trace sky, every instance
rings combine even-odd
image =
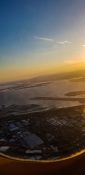
[[[27,0],[0,0],[0,81],[6,81],[26,78],[48,73],[55,72],[59,71],[60,67],[63,69],[62,66],[65,65],[85,61],[85,0]]]

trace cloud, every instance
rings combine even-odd
[[[34,39],[39,40],[51,42],[54,42],[54,40],[50,38],[41,37],[35,36]]]
[[[61,41],[59,41],[59,42],[51,38],[43,37],[34,36],[34,39],[39,40],[41,40],[47,42],[52,42],[52,43],[57,45],[55,46],[62,45],[66,45],[71,44],[73,43],[67,40]]]
[[[67,40],[64,41],[56,42],[58,44],[64,45],[65,44],[69,44],[73,43]]]

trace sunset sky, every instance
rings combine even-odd
[[[66,65],[76,64],[85,61],[85,0],[2,0],[0,3],[0,81],[6,81],[27,78],[43,74],[53,73],[61,70],[66,69]]]

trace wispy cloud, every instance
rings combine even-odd
[[[52,38],[42,37],[34,36],[34,39],[39,40],[41,40],[47,42],[52,42],[53,44],[60,45],[65,45],[72,44],[72,42],[67,40],[61,41],[56,41],[56,40]]]
[[[46,41],[50,42],[54,42],[54,40],[50,38],[41,37],[35,36],[34,35],[34,39]]]
[[[58,44],[64,45],[65,44],[71,44],[73,43],[67,40],[63,41],[55,42]]]

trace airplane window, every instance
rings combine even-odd
[[[68,161],[74,159],[76,159],[83,154],[85,159],[85,1],[75,0],[41,0],[4,0],[0,2],[0,156],[2,157],[20,161],[47,162],[57,162]]]

